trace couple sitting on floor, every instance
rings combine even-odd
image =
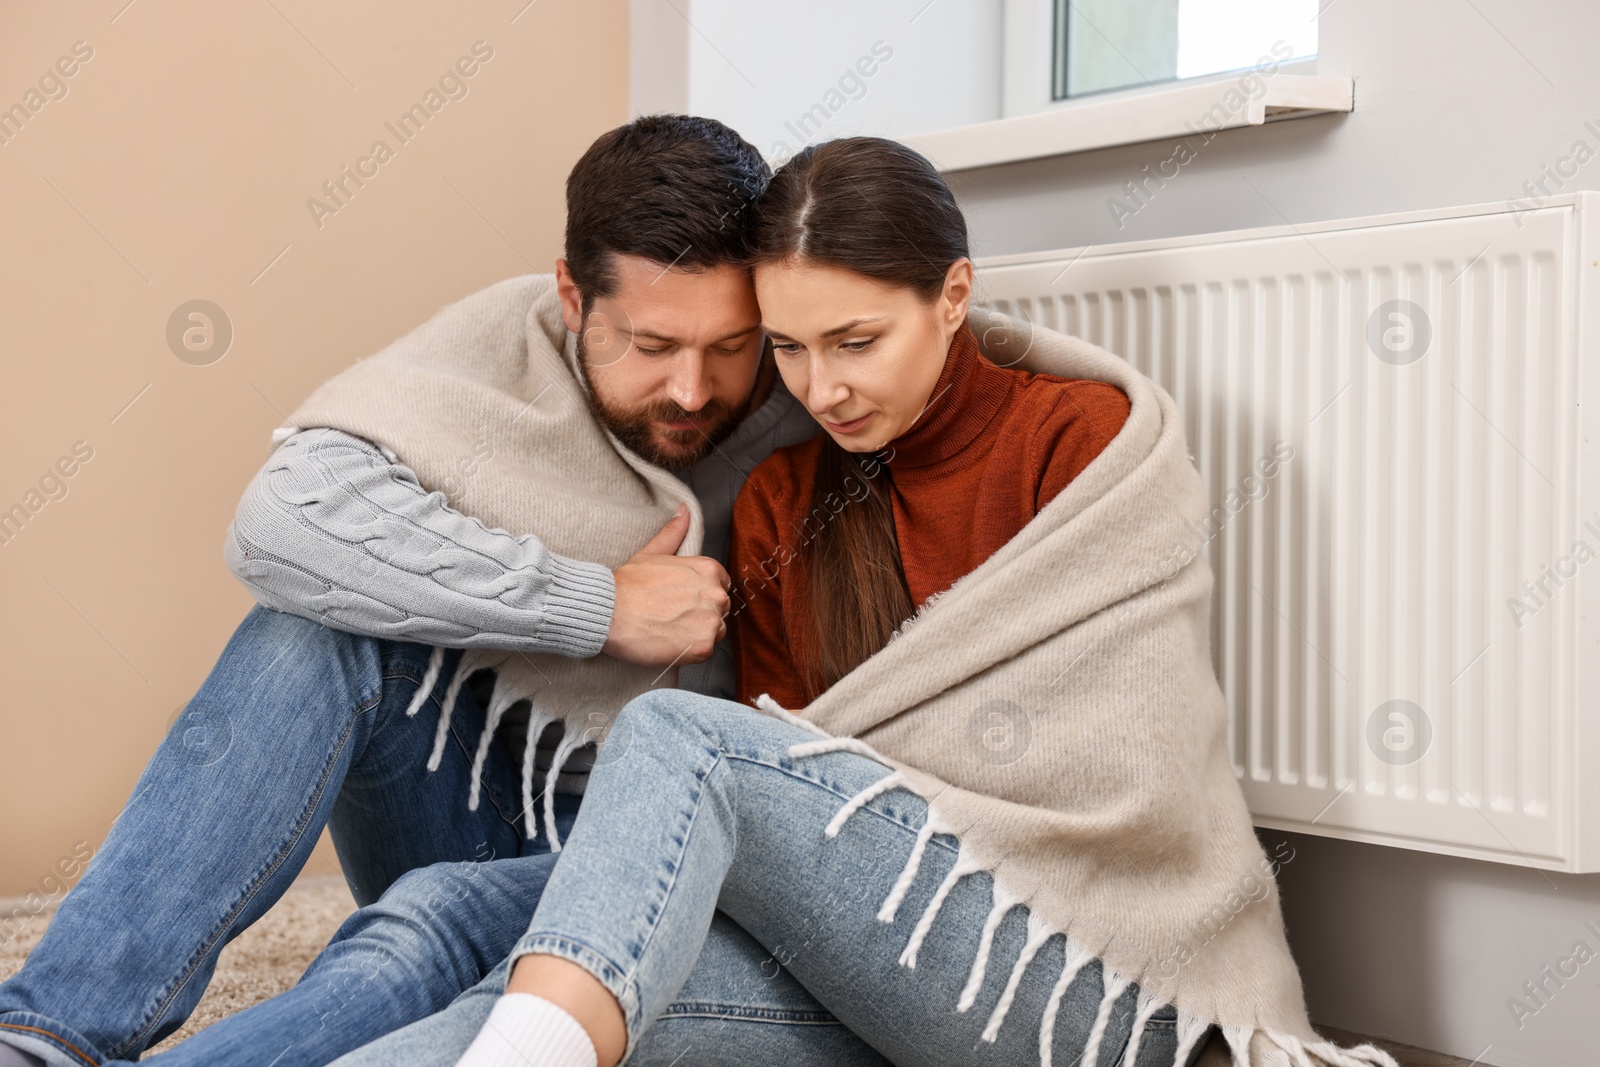
[[[858,137],[811,146],[773,173],[750,145],[713,120],[652,115],[600,137],[568,178],[566,252],[554,275],[513,278],[471,295],[317,389],[273,437],[277,448],[247,491],[225,546],[229,566],[259,600],[152,759],[108,838],[19,974],[0,987],[0,1065],[129,1062],[180,1027],[199,1001],[223,947],[284,894],[328,825],[359,908],[292,990],[218,1022],[155,1060],[209,1065],[1016,1064],[1184,1065],[1215,1036],[1248,1064],[1392,1064],[1375,1049],[1338,1050],[1310,1030],[1273,889],[1200,937],[1206,918],[1262,860],[1230,764],[1206,630],[1212,579],[1187,522],[1206,508],[1174,404],[1158,386],[1100,348],[976,308],[963,213],[930,163],[894,141]]]

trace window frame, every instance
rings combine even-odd
[[[1150,84],[1119,87],[1058,98],[1054,95],[1056,88],[1055,49],[1058,32],[1057,15],[1063,0],[1002,0],[1002,71],[1001,118],[1011,118],[1074,105],[1115,95],[1163,92],[1174,87],[1235,79],[1249,68],[1164,80]],[[1314,55],[1289,60],[1278,65],[1278,74],[1308,76],[1316,74],[1318,58]]]
[[[1354,78],[1315,75],[1317,56],[1283,62],[1270,74],[1250,68],[1083,95],[1063,100],[1053,99],[1054,0],[1003,0],[1001,115],[1000,119],[903,138],[947,172],[1192,135],[1202,131],[1196,126],[1221,107],[1225,118],[1204,124],[1208,132],[1354,110]],[[1266,88],[1244,106],[1238,106],[1238,88],[1259,78]]]

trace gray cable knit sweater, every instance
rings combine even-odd
[[[278,447],[247,488],[228,531],[223,553],[228,568],[263,606],[309,618],[348,633],[448,647],[508,649],[586,657],[599,653],[610,625],[615,593],[612,572],[602,565],[556,556],[533,534],[516,536],[449,508],[442,492],[427,492],[401,458],[380,445],[332,428],[309,428],[291,436]],[[769,399],[705,459],[682,475],[701,503],[705,520],[704,554],[725,563],[733,502],[748,475],[772,450],[811,438],[817,424],[777,379]],[[733,658],[723,641],[708,662],[680,668],[679,684],[684,688],[729,699],[733,698]],[[409,567],[406,551],[442,545],[462,559],[462,569]],[[567,762],[556,786],[559,792],[581,792],[592,759],[582,751]],[[374,540],[355,545],[330,531],[355,526],[405,531],[386,537],[382,552],[373,552]],[[475,588],[513,586],[520,595],[485,599],[450,581],[457,574],[473,573]],[[511,712],[507,716],[506,742],[520,749],[526,734]],[[514,583],[482,582],[484,568],[516,578]],[[554,743],[540,743],[537,767],[547,770]],[[346,593],[331,610],[325,593],[335,586]],[[376,522],[379,516],[401,518],[402,524]]]

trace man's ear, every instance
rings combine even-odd
[[[957,260],[948,268],[941,300],[943,305],[942,310],[947,325],[952,331],[958,329],[967,318],[973,290],[973,266],[970,260],[964,257]]]
[[[570,333],[581,333],[583,325],[582,305],[583,296],[572,275],[567,262],[563,257],[556,260],[556,274],[558,294],[561,303],[563,320]]]

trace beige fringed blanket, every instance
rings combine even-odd
[[[796,717],[768,702],[768,708],[824,735],[796,754],[848,748],[885,761],[894,771],[838,813],[832,831],[873,795],[906,787],[929,799],[931,815],[882,915],[892,918],[935,831],[956,834],[963,852],[951,880],[985,869],[996,875],[997,898],[959,1008],[969,1007],[986,975],[989,940],[1006,910],[1029,906],[1031,935],[1016,974],[1055,932],[1068,939],[1057,997],[1088,958],[1104,959],[1107,989],[1092,1041],[1098,1043],[1114,999],[1132,981],[1142,989],[1134,1040],[1160,1003],[1177,1005],[1183,1057],[1211,1023],[1219,1023],[1242,1066],[1395,1065],[1371,1045],[1346,1052],[1319,1040],[1307,1021],[1300,981],[1284,937],[1278,898],[1225,750],[1224,700],[1212,669],[1207,628],[1213,575],[1197,550],[1206,501],[1173,398],[1123,360],[1085,342],[974,311],[979,343],[995,362],[1117,384],[1131,398],[1130,418],[1105,451],[1010,543],[922,611],[882,650]],[[537,533],[554,552],[617,567],[649,539],[684,500],[692,507],[692,529],[680,552],[698,552],[702,516],[687,486],[624,449],[592,419],[550,277],[527,275],[473,294],[314,391],[275,436],[316,425],[338,428],[387,446],[457,510],[515,534]],[[512,701],[532,700],[531,736],[555,718],[569,725],[551,776],[575,745],[600,736],[628,698],[676,678],[600,656],[585,660],[468,650],[447,687],[438,736],[441,745],[459,687],[475,669],[498,668],[483,747]],[[944,896],[940,893],[901,957],[909,965]],[[444,651],[437,648],[411,714],[438,682]],[[522,774],[531,837],[532,744]],[[1046,1066],[1054,1010],[1038,1021]],[[988,1020],[991,1034],[1005,1022],[1003,1006]]]
[[[1299,976],[1286,943],[1273,870],[1257,841],[1227,753],[1224,700],[1211,663],[1208,624],[1214,575],[1199,552],[1207,500],[1172,397],[1125,361],[1089,343],[978,310],[971,322],[988,356],[999,364],[1116,384],[1131,398],[1130,416],[1111,444],[1005,547],[918,612],[883,649],[796,715],[763,698],[762,707],[825,737],[790,750],[797,757],[844,749],[877,758],[894,771],[843,807],[827,831],[830,836],[865,802],[892,788],[908,789],[928,800],[930,815],[879,918],[892,920],[934,832],[957,835],[961,856],[913,932],[900,962],[909,966],[954,881],[983,869],[994,875],[997,896],[958,1009],[968,1009],[982,983],[1008,981],[986,973],[990,940],[1003,915],[1018,904],[1030,908],[1030,938],[1012,969],[1013,981],[1053,933],[1066,937],[1065,964],[1039,1028],[1042,1063],[1049,1067],[1054,1008],[1082,963],[1102,957],[1107,988],[1083,1063],[1093,1063],[1112,1003],[1131,981],[1141,987],[1133,1041],[1122,1062],[1134,1063],[1144,1022],[1164,1002],[1179,1008],[1180,1065],[1211,1023],[1219,1024],[1238,1065],[1395,1065],[1389,1055],[1369,1045],[1346,1051],[1320,1039],[1309,1025]],[[998,1034],[1011,999],[1002,995],[985,1036]]]

